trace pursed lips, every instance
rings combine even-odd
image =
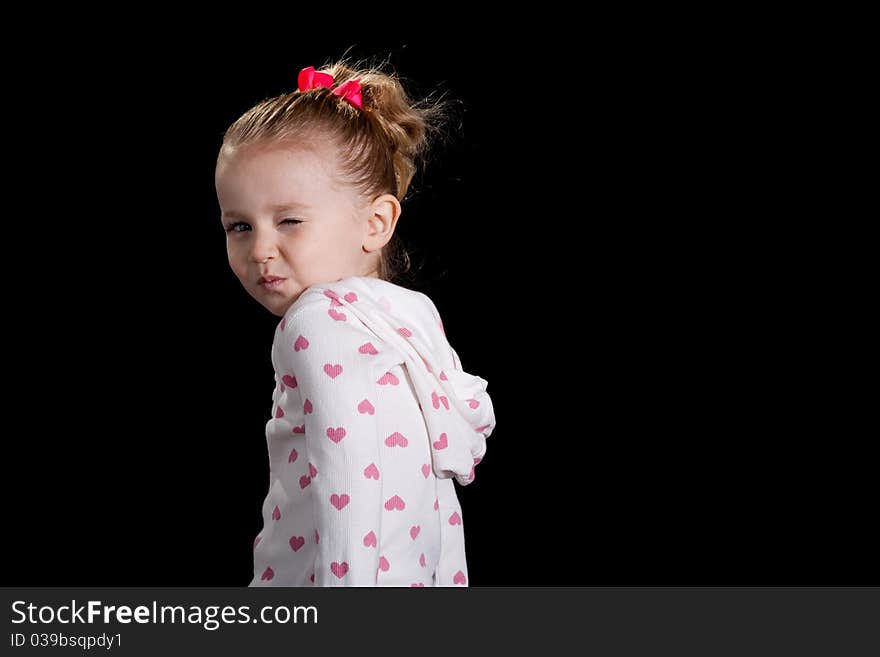
[[[280,277],[271,275],[261,276],[257,282],[259,286],[261,286],[267,289],[271,289],[281,284],[285,279]]]

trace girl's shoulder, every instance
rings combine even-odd
[[[436,313],[436,308],[432,300],[424,293],[381,279],[372,277],[352,276],[332,282],[315,284],[305,289],[285,314],[285,321],[290,322],[300,314],[314,315],[315,310],[328,310],[327,305],[338,308],[354,303],[360,307],[372,307],[379,311],[393,316],[401,312],[411,312],[427,308],[431,313]]]
[[[319,296],[317,289],[311,287],[303,291],[297,300],[288,309],[285,314],[283,319],[287,326],[296,326],[305,321],[312,321],[316,313],[326,307],[328,301],[327,297]]]
[[[336,363],[342,354],[354,354],[368,340],[377,341],[359,321],[341,308],[331,305],[329,297],[320,298],[311,292],[306,298],[300,297],[294,309],[289,309],[276,329],[272,347],[273,361],[284,369],[296,369],[305,363],[317,363],[322,365],[329,359]],[[346,368],[360,361],[354,359]]]
[[[285,314],[286,331],[303,332],[307,331],[324,335],[331,333],[335,334],[357,330],[359,322],[355,321],[341,304],[334,303],[333,299],[309,288]]]
[[[321,284],[308,287],[286,312],[276,334],[283,332],[293,336],[306,335],[319,338],[323,341],[352,339],[370,333],[366,327],[347,306],[348,305],[334,289],[335,284]]]
[[[442,323],[434,303],[424,293],[375,278],[350,277],[327,283],[315,284],[305,289],[285,314],[275,338],[282,338],[281,332],[320,336],[327,340],[330,336],[340,341],[366,336],[373,341],[389,341],[386,333],[389,328],[407,337],[415,333],[430,337],[428,343],[443,342],[436,330],[442,331]]]

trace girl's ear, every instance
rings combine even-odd
[[[373,201],[370,208],[371,215],[367,222],[367,228],[364,239],[363,250],[370,252],[381,248],[390,241],[402,211],[401,203],[393,194],[383,194]]]

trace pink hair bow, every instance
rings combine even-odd
[[[310,66],[300,70],[298,77],[298,85],[299,91],[303,92],[320,87],[326,87],[331,89],[333,94],[339,95],[352,104],[362,109],[362,97],[359,79],[354,80],[350,80],[333,89],[334,80],[333,76],[326,73],[315,71],[314,67]]]

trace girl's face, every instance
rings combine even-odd
[[[306,288],[313,284],[331,282],[350,276],[378,276],[375,254],[369,255],[363,246],[369,242],[371,207],[360,199],[353,188],[339,182],[333,175],[333,151],[319,152],[309,148],[252,148],[222,152],[214,175],[222,222],[227,232],[228,259],[232,269],[248,293],[275,315],[282,316]]]

